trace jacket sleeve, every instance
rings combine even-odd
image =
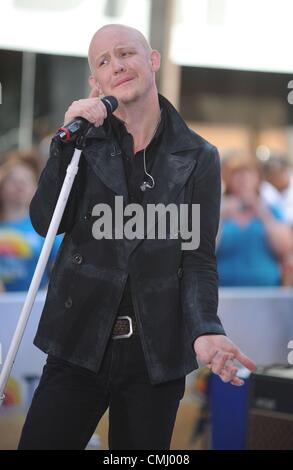
[[[182,260],[183,273],[182,284],[182,306],[192,342],[198,337],[205,334],[226,334],[217,315],[218,301],[218,279],[215,249],[215,243],[219,222],[221,191],[220,162],[217,149],[210,145],[201,154],[193,177],[192,194],[191,198],[192,204],[200,204],[200,242],[197,249],[183,251]]]
[[[50,149],[50,156],[46,165],[41,174],[36,192],[30,204],[30,216],[33,226],[38,234],[44,237],[46,236],[57,202],[66,174],[66,170],[72,158],[74,148],[73,144],[69,143],[64,144],[53,138]],[[74,222],[74,218],[78,199],[78,190],[80,177],[78,172],[75,178],[57,234],[69,232]]]

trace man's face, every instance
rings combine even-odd
[[[145,95],[155,86],[155,72],[159,67],[159,53],[148,48],[134,31],[124,28],[114,27],[104,29],[97,33],[90,47],[89,56],[93,77],[101,92],[105,95],[114,95],[120,102],[125,103],[133,102]]]

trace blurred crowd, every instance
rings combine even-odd
[[[222,159],[223,194],[221,208],[221,220],[217,243],[217,254],[220,286],[241,286],[246,287],[269,286],[293,286],[293,174],[287,157],[283,155],[270,155],[264,162],[260,162],[252,155],[236,151],[227,153]]]
[[[220,226],[217,241],[217,255],[220,286],[232,287],[281,286],[293,286],[293,172],[287,157],[283,155],[272,154],[262,163],[255,156],[239,151],[229,151],[221,158],[223,189]],[[41,153],[34,151],[25,152],[11,151],[0,156],[0,292],[9,291],[24,291],[28,290],[44,241],[35,231],[31,224],[29,214],[29,204],[37,186],[37,182],[44,163]],[[48,276],[63,237],[57,236],[55,241],[48,265],[40,287],[45,288],[48,282]]]
[[[28,290],[45,239],[36,233],[31,223],[29,215],[29,205],[37,187],[37,183],[42,167],[42,160],[38,152],[34,151],[24,152],[12,151],[3,155],[0,160],[0,292],[23,291]],[[48,282],[49,272],[61,242],[60,235],[55,240],[48,264],[42,279],[40,287],[45,288]]]

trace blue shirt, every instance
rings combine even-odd
[[[228,218],[223,221],[220,241],[217,250],[219,281],[219,286],[278,286],[281,282],[281,272],[280,263],[270,247],[268,238],[264,224],[259,218],[254,217],[245,225],[240,225],[232,219]],[[270,209],[273,216],[277,219],[281,220],[282,216],[280,211],[275,207]]]
[[[0,279],[7,291],[23,291],[28,290],[32,278],[44,243],[44,238],[36,233],[28,215],[22,219],[17,221],[4,221],[0,222]],[[54,242],[52,250],[49,259],[49,266],[55,257],[62,240],[62,236],[57,236]],[[44,288],[48,281],[49,270],[47,265],[39,288]]]

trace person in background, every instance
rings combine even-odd
[[[270,204],[279,204],[282,208],[284,215],[285,221],[293,227],[293,175],[292,168],[287,157],[284,155],[272,154],[268,159],[262,163],[262,171],[264,179],[260,187],[261,196]]]
[[[36,233],[31,223],[28,212],[31,199],[36,190],[40,170],[38,157],[33,153],[12,152],[4,158],[4,162],[0,167],[0,273],[1,291],[24,291],[28,289],[44,242],[44,239]],[[58,236],[55,240],[48,266],[44,274],[40,287],[44,288],[47,284],[50,265],[53,261],[60,245],[62,237]]]
[[[261,196],[269,203],[279,204],[281,206],[284,213],[285,220],[291,227],[293,234],[293,177],[292,166],[290,165],[288,157],[285,155],[272,154],[262,165],[264,180],[261,185]],[[282,260],[282,285],[293,287],[293,250]]]
[[[217,255],[220,286],[279,286],[281,282],[281,261],[292,251],[292,234],[288,225],[284,223],[281,208],[274,205],[267,205],[260,196],[259,191],[261,179],[260,172],[257,162],[251,156],[240,153],[233,153],[222,160],[222,176],[224,184],[224,193],[221,212],[221,222],[217,246]]]

